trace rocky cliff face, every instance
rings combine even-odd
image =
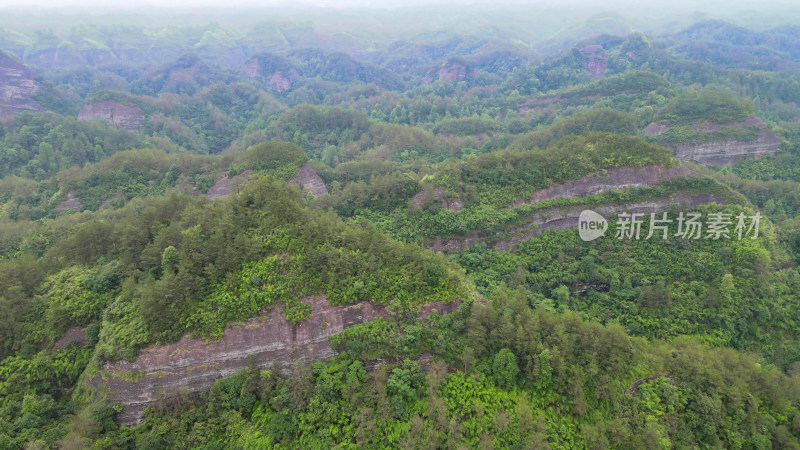
[[[87,104],[80,111],[78,116],[79,120],[91,120],[98,119],[106,121],[115,128],[138,132],[142,130],[144,123],[145,115],[142,109],[134,105],[125,105],[112,100],[107,100],[99,102]]]
[[[208,198],[214,200],[227,198],[234,192],[238,193],[243,188],[247,185],[252,170],[246,170],[240,174],[230,177],[225,177],[216,182],[211,188],[209,188],[206,194]]]
[[[151,347],[143,350],[134,362],[122,361],[106,363],[89,383],[98,389],[107,390],[110,401],[122,403],[126,407],[118,418],[123,424],[130,425],[141,422],[143,409],[154,401],[176,395],[180,392],[197,392],[211,387],[215,380],[245,369],[251,356],[260,368],[269,369],[276,363],[285,371],[298,360],[309,362],[328,358],[336,354],[329,344],[328,338],[351,326],[390,315],[385,308],[365,302],[343,307],[331,306],[324,297],[303,299],[313,307],[310,318],[295,326],[283,318],[281,306],[268,310],[263,316],[249,320],[243,325],[226,329],[220,341],[208,343],[203,340],[186,337],[173,344]],[[424,305],[419,316],[425,316],[435,310],[441,314],[455,311],[460,303]]]
[[[555,185],[532,193],[529,198],[520,200],[508,207],[515,207],[525,204],[532,204],[558,198],[571,198],[597,194],[613,189],[619,189],[643,187],[654,185],[661,181],[682,177],[695,177],[700,175],[687,166],[678,166],[670,168],[665,168],[657,166],[651,166],[642,168],[627,167],[608,169],[605,174],[583,177],[574,181]],[[417,193],[412,199],[411,206],[417,209],[421,209],[426,200],[438,203],[444,208],[454,211],[461,211],[464,207],[461,198],[449,200],[444,197],[444,188],[436,187],[428,193],[424,190]],[[427,200],[426,195],[431,195]]]
[[[288,181],[289,183],[299,185],[304,189],[311,192],[312,195],[317,196],[328,193],[327,189],[323,181],[315,171],[308,163],[299,168],[297,176]]]
[[[661,181],[681,177],[694,177],[699,175],[687,166],[678,166],[670,168],[665,168],[657,166],[648,166],[643,168],[627,167],[608,169],[605,174],[584,177],[574,181],[556,185],[534,192],[530,198],[516,202],[511,207],[519,206],[523,204],[531,204],[562,197],[571,198],[597,194],[613,189],[635,188],[655,185]]]
[[[661,181],[683,177],[698,177],[699,173],[687,166],[678,166],[670,168],[654,166],[639,168],[626,167],[607,170],[605,174],[588,176],[574,181],[555,185],[533,192],[530,197],[512,204],[508,208],[560,198],[568,198],[583,197],[604,192],[610,189],[620,189],[653,186]],[[484,241],[491,247],[501,251],[513,250],[517,243],[529,239],[549,230],[577,229],[579,216],[584,207],[552,208],[537,213],[530,222],[493,233],[477,231],[465,237],[456,237],[449,239],[436,239],[428,245],[437,252],[452,253],[468,249],[477,242]],[[673,204],[685,203],[688,207],[708,203],[713,201],[724,202],[725,199],[710,195],[687,195],[678,193],[666,198],[649,201],[618,205],[607,205],[590,208],[603,215],[613,215],[621,212],[640,213],[663,212]],[[494,239],[495,234],[511,234],[501,240]]]
[[[424,76],[422,81],[425,83],[430,83],[436,80],[444,82],[455,82],[465,80],[470,75],[469,70],[464,64],[456,61],[449,61],[444,64],[438,69],[431,70]]]
[[[86,327],[74,327],[67,330],[64,335],[58,340],[54,343],[54,348],[59,349],[63,349],[72,344],[82,346],[86,345],[88,340],[86,334]]]
[[[693,123],[691,127],[695,132],[705,133],[722,129],[722,127],[737,128],[754,126],[759,128],[759,135],[754,141],[744,142],[734,140],[714,141],[701,144],[679,144],[671,146],[673,150],[674,156],[684,161],[694,161],[700,164],[709,165],[719,165],[734,164],[739,160],[745,157],[757,157],[777,151],[781,141],[779,137],[767,128],[766,124],[754,115],[750,115],[745,120],[723,124],[719,124],[709,121]],[[647,135],[657,136],[667,131],[670,127],[664,124],[656,123],[651,123],[643,130]]]
[[[274,91],[280,93],[290,90],[292,86],[300,77],[299,73],[282,60],[276,58],[269,58],[263,56],[252,59],[243,65],[241,69],[247,78],[273,90]],[[267,63],[264,63],[263,59],[267,59]],[[277,61],[273,63],[273,59]]]
[[[768,153],[774,153],[780,145],[780,138],[770,131],[763,132],[755,141],[747,142],[742,142],[734,140],[716,141],[698,145],[688,144],[674,146],[674,155],[684,161],[694,161],[700,164],[709,165],[719,165],[734,164],[739,160],[746,157],[758,157]]]
[[[646,126],[643,130],[645,134],[652,136],[657,136],[668,130],[670,127],[667,125],[662,123],[652,122]]]
[[[42,107],[30,96],[38,91],[38,86],[34,79],[34,73],[27,67],[6,53],[0,51],[0,118],[10,116],[18,112],[25,111],[43,111]]]
[[[577,229],[580,213],[587,207],[580,207],[551,209],[538,213],[533,220],[523,225],[509,228],[495,233],[502,234],[510,233],[511,237],[500,240],[491,241],[492,234],[483,232],[475,232],[466,237],[447,239],[437,239],[428,246],[434,250],[449,254],[468,249],[477,242],[488,240],[488,247],[501,251],[513,251],[518,243],[532,238],[546,231],[555,231]],[[657,213],[665,211],[675,204],[681,204],[687,207],[705,204],[713,202],[724,203],[725,199],[709,194],[691,195],[675,194],[668,197],[655,200],[618,205],[608,205],[589,208],[605,217],[621,213]],[[614,238],[608,234],[605,238]]]
[[[68,210],[80,211],[82,205],[77,198],[75,190],[70,190],[67,194],[67,199],[59,203],[55,208],[56,211],[60,213],[64,212]]]
[[[439,81],[449,82],[460,81],[466,79],[467,75],[467,70],[465,66],[459,63],[450,63],[438,70],[437,75]]]
[[[608,67],[608,60],[603,48],[601,45],[587,45],[581,49],[583,53],[587,58],[584,68],[590,73],[596,77],[600,77],[604,74]]]

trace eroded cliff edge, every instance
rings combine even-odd
[[[586,176],[574,181],[558,184],[533,192],[531,197],[514,203],[512,208],[524,204],[532,204],[558,198],[566,198],[583,197],[590,195],[599,194],[614,189],[637,188],[651,186],[663,181],[681,177],[694,177],[701,176],[696,171],[684,165],[667,168],[658,166],[636,167],[624,167],[608,169],[602,174]]]
[[[705,165],[721,165],[734,164],[741,159],[747,157],[758,157],[768,153],[773,153],[778,150],[781,140],[775,133],[768,129],[766,124],[760,119],[754,115],[750,115],[744,120],[722,124],[715,123],[707,120],[691,124],[692,131],[703,134],[722,130],[724,128],[735,129],[754,128],[758,130],[758,134],[755,139],[748,141],[742,141],[733,139],[723,140],[715,140],[703,143],[687,143],[665,144],[672,149],[674,156],[683,161],[692,161]],[[668,131],[671,127],[665,124],[655,122],[648,125],[644,130],[645,135],[656,137]]]
[[[331,346],[328,339],[348,327],[390,315],[384,307],[364,302],[346,306],[331,306],[325,297],[303,299],[311,305],[312,311],[308,319],[295,326],[285,319],[280,306],[267,311],[260,317],[248,320],[245,324],[227,328],[219,342],[207,342],[202,339],[186,337],[172,344],[148,347],[141,352],[135,361],[107,362],[89,382],[94,387],[107,394],[108,401],[122,403],[125,408],[117,419],[126,426],[140,423],[145,408],[155,401],[185,392],[197,392],[211,387],[215,380],[245,369],[251,356],[260,368],[269,369],[275,364],[286,370],[298,360],[309,362],[333,357],[337,353]],[[434,311],[443,314],[455,311],[461,302],[422,305],[418,317],[425,317]]]
[[[140,132],[144,126],[145,114],[143,110],[137,106],[133,105],[125,105],[112,100],[107,100],[98,102],[86,104],[80,111],[78,116],[79,120],[93,120],[97,119],[106,121],[113,127],[130,131]]]
[[[634,167],[626,167],[609,169],[602,174],[586,176],[573,181],[554,185],[547,188],[535,191],[529,197],[520,199],[508,207],[511,208],[563,198],[580,198],[614,189],[620,190],[655,186],[662,182],[682,178],[693,178],[704,177],[699,168],[695,168],[685,165],[680,165],[667,168],[658,166]],[[448,254],[455,253],[468,249],[478,242],[485,242],[488,247],[501,251],[513,251],[518,243],[536,236],[546,231],[555,231],[577,229],[580,213],[587,205],[546,208],[534,214],[525,223],[494,231],[476,230],[464,236],[456,236],[434,239],[428,242],[428,247],[436,251]],[[622,213],[651,213],[665,211],[675,206],[691,207],[713,202],[724,203],[728,201],[727,197],[709,193],[683,192],[678,191],[664,197],[620,204],[610,204],[593,206],[589,208],[603,215],[612,215]]]
[[[34,78],[34,73],[27,67],[10,55],[0,50],[0,118],[10,116],[18,112],[25,111],[43,111],[42,107],[32,98],[32,94],[36,93],[39,88]]]
[[[587,208],[583,205],[574,207],[549,209],[536,214],[533,219],[522,225],[508,228],[494,233],[482,232],[474,232],[465,237],[459,237],[447,239],[436,239],[430,243],[429,248],[447,254],[454,253],[468,249],[478,242],[486,242],[488,247],[501,251],[513,251],[518,243],[532,238],[546,231],[558,231],[574,229],[578,228],[580,212]],[[606,217],[612,215],[623,213],[642,213],[646,214],[664,212],[675,206],[690,207],[711,203],[726,203],[726,198],[712,194],[685,194],[677,193],[660,199],[617,205],[607,205],[592,207],[592,210]],[[492,239],[501,235],[511,235],[500,239]]]

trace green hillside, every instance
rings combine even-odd
[[[0,449],[455,448],[800,448],[800,37],[795,12],[768,5],[756,14],[677,4],[645,9],[614,4],[579,8],[421,5],[394,9],[284,8],[102,12],[87,16],[12,9],[0,18],[0,95]],[[582,210],[601,214],[609,225],[603,237],[588,241],[578,230]],[[619,228],[639,216],[641,234],[625,236]],[[696,237],[686,231],[688,216],[706,220]],[[727,221],[721,236],[708,222]]]

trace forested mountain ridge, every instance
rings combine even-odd
[[[277,12],[263,18],[221,14],[218,23],[152,17],[152,23],[103,23],[36,25],[36,18],[0,24],[0,106],[11,99],[0,121],[0,448],[696,448],[800,448],[800,218],[800,107],[796,29],[775,20],[741,26],[721,21],[682,17],[647,28],[629,14],[497,9],[435,15],[414,10]],[[676,221],[651,240],[645,232],[660,214],[760,218],[758,233],[724,238],[687,238]],[[629,213],[643,213],[641,238],[607,235],[587,243],[575,228],[584,209],[603,214],[612,228]]]

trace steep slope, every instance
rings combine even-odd
[[[285,92],[291,89],[293,85],[300,77],[297,70],[289,61],[282,57],[266,53],[255,56],[245,63],[240,69],[248,79],[279,93]]]
[[[434,250],[446,253],[454,253],[470,249],[474,244],[481,243],[499,251],[513,251],[519,243],[549,231],[574,230],[579,227],[579,216],[583,210],[590,209],[606,217],[612,217],[621,213],[639,213],[647,215],[667,211],[679,205],[685,209],[714,202],[724,204],[730,199],[733,193],[685,165],[666,168],[654,165],[641,168],[631,167],[611,168],[601,175],[586,176],[571,182],[558,184],[533,192],[529,198],[519,200],[506,208],[513,220],[500,221],[488,230],[476,230],[463,237],[439,238],[431,240],[429,244]]]
[[[323,181],[312,167],[310,164],[305,164],[298,169],[298,175],[295,177],[289,180],[289,183],[298,185],[316,197],[320,195],[329,193]]]
[[[695,122],[690,125],[692,132],[697,133],[696,137],[689,138],[700,142],[680,143],[681,139],[662,139],[663,143],[673,149],[675,156],[683,161],[694,161],[700,164],[711,165],[727,165],[736,163],[740,159],[750,157],[757,157],[777,151],[782,141],[775,133],[768,129],[765,123],[754,115],[749,115],[746,119],[719,124],[708,120]],[[654,122],[650,124],[644,129],[644,133],[653,137],[661,136],[670,131],[671,126]],[[736,138],[725,139],[725,133],[736,136]]]
[[[34,79],[34,73],[14,57],[0,49],[0,118],[7,117],[22,111],[42,111],[42,107],[31,96],[38,91],[37,83]]]
[[[108,401],[122,403],[125,408],[118,417],[121,423],[131,426],[141,422],[144,408],[155,402],[162,402],[183,393],[195,393],[211,388],[216,380],[246,369],[251,364],[261,369],[278,369],[287,376],[291,373],[290,368],[300,362],[306,364],[331,358],[339,352],[331,348],[330,339],[349,327],[380,318],[391,317],[386,308],[365,302],[344,306],[333,306],[323,297],[304,299],[311,307],[310,315],[302,323],[294,324],[285,319],[281,307],[266,312],[261,316],[248,320],[245,324],[226,329],[219,341],[211,342],[186,337],[173,344],[144,348],[134,362],[120,361],[105,363],[90,382],[95,388],[107,393]],[[424,318],[434,310],[440,315],[452,312],[459,306],[460,302],[424,305],[419,318]]]
[[[135,105],[127,105],[111,100],[105,100],[86,104],[80,111],[78,115],[78,120],[101,120],[105,121],[115,128],[138,132],[142,130],[145,118],[145,114],[143,110]]]

